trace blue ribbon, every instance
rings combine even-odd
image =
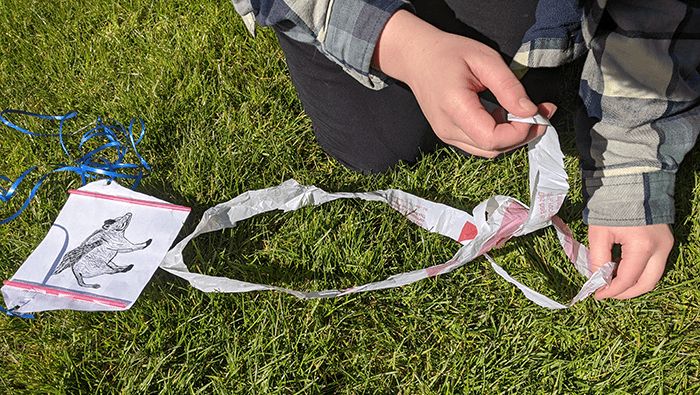
[[[0,305],[0,311],[10,316],[17,317],[25,319],[33,319],[35,318],[33,314],[25,313],[27,314],[21,314],[14,311],[14,309],[6,309]]]
[[[94,127],[82,136],[78,149],[82,152],[86,143],[93,138],[101,138],[106,139],[106,143],[74,160],[65,145],[63,127],[65,121],[75,117],[78,113],[74,111],[70,111],[64,115],[50,116],[15,110],[5,110],[0,113],[0,121],[6,125],[18,131],[37,137],[58,137],[62,149],[72,163],[71,165],[53,164],[55,168],[42,176],[34,186],[21,208],[8,218],[0,220],[0,225],[7,223],[21,214],[26,208],[48,176],[56,172],[73,172],[81,175],[81,182],[84,186],[88,179],[107,178],[111,180],[118,178],[133,180],[132,190],[136,188],[144,175],[141,166],[150,172],[151,168],[138,152],[136,148],[143,138],[145,133],[145,125],[143,119],[133,117],[127,130],[118,122],[108,118],[109,124],[105,124],[99,116]],[[37,134],[16,125],[5,119],[4,114],[18,114],[48,120],[60,121],[58,134]],[[38,165],[29,168],[14,181],[0,174],[0,182],[4,181],[11,184],[8,189],[0,187],[0,200],[6,204],[15,195],[20,184]],[[133,150],[141,165],[124,162],[125,158],[129,150]],[[109,149],[116,150],[117,159],[113,162],[102,156],[104,151]],[[133,129],[137,120],[140,124],[142,130],[135,141]],[[128,145],[122,143],[119,139],[120,135],[125,137]],[[130,175],[124,171],[138,172]]]

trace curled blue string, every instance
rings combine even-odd
[[[81,139],[78,147],[81,155],[75,160],[66,147],[64,140],[63,126],[65,121],[75,117],[78,113],[74,111],[70,111],[64,115],[45,115],[16,110],[5,110],[0,113],[0,121],[6,125],[18,131],[37,137],[58,137],[62,149],[72,163],[68,164],[52,164],[55,168],[42,176],[31,190],[29,195],[20,209],[6,219],[0,220],[0,225],[7,223],[21,214],[26,208],[48,176],[56,172],[73,172],[80,175],[82,185],[86,184],[89,179],[106,178],[110,180],[120,178],[134,181],[130,189],[136,189],[144,175],[143,168],[150,172],[151,168],[138,152],[136,147],[143,139],[145,132],[145,122],[139,118],[133,118],[127,130],[120,122],[108,119],[111,124],[105,123],[98,117],[95,126],[84,134]],[[10,122],[3,116],[7,114],[18,114],[46,120],[60,121],[58,133],[54,134],[38,134],[25,129]],[[25,171],[14,181],[0,174],[0,181],[11,184],[7,189],[0,186],[0,200],[6,204],[16,195],[19,186],[30,173],[39,166],[35,165]],[[101,138],[107,140],[104,144],[86,154],[82,154],[85,145],[89,141],[95,138]],[[131,149],[141,164],[124,163],[125,158]],[[108,150],[116,151],[116,160],[112,162],[102,155]],[[137,121],[141,124],[138,138],[134,140],[134,127]],[[127,143],[122,143],[120,138],[124,138]],[[125,171],[137,172],[131,175]]]
[[[16,309],[6,309],[2,306],[0,304],[0,311],[10,316],[22,318],[27,319],[31,319],[35,318],[34,315],[29,313],[23,314],[13,311]]]

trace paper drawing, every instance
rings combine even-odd
[[[70,267],[80,287],[100,288],[100,284],[86,284],[84,279],[107,274],[125,273],[133,268],[133,264],[120,266],[112,262],[118,253],[126,253],[144,249],[151,244],[152,239],[136,244],[128,240],[124,234],[132,219],[132,213],[129,212],[120,217],[106,220],[101,228],[94,232],[77,247],[65,254],[53,273],[53,275],[59,274]]]
[[[85,311],[111,311],[124,310],[131,307],[150,279],[180,230],[190,210],[186,207],[176,205],[123,187],[114,181],[100,180],[88,184],[77,190],[69,190],[69,197],[46,236],[9,280],[5,280],[1,289],[5,304],[20,313],[65,309]]]

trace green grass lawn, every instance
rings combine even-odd
[[[162,271],[157,272],[134,307],[125,312],[93,313],[62,311],[38,313],[33,321],[0,316],[0,394],[182,393],[325,394],[393,393],[555,394],[675,394],[700,392],[700,265],[700,151],[690,152],[678,177],[675,241],[667,274],[652,293],[627,301],[589,299],[565,311],[550,311],[536,306],[498,276],[482,257],[454,272],[402,288],[326,300],[303,301],[277,291],[236,295],[204,294]],[[59,115],[75,109],[81,114],[66,126],[71,133],[102,116],[125,122],[136,116],[146,120],[147,133],[138,150],[154,169],[137,190],[193,209],[180,236],[190,233],[206,209],[246,191],[273,186],[290,178],[331,191],[364,191],[397,188],[469,211],[479,202],[497,193],[528,201],[527,156],[523,149],[501,160],[468,160],[446,148],[429,155],[415,166],[403,166],[384,176],[363,176],[352,173],[327,156],[314,141],[312,129],[289,80],[284,59],[271,29],[259,29],[257,38],[250,37],[229,1],[168,2],[132,1],[34,1],[0,0],[0,108]],[[459,249],[458,243],[420,229],[383,204],[345,200],[294,212],[264,214],[228,230],[200,236],[184,251],[190,270],[303,290],[321,290],[380,280],[397,273],[445,262]],[[568,302],[584,282],[566,262],[552,229],[510,242],[492,254],[516,278],[559,301]],[[23,215],[0,229],[0,277],[8,280],[43,238],[67,198],[67,189],[81,186],[78,175],[57,174],[50,177]],[[0,149],[0,174],[15,179],[29,166],[66,162],[55,139],[33,138],[2,126]],[[560,213],[580,240],[585,240],[578,160],[571,134],[561,133],[572,190]],[[57,123],[13,116],[13,120],[39,133],[54,133]],[[1,209],[2,219],[17,210],[39,173],[20,189],[19,196]],[[562,133],[572,122],[572,109],[561,108],[557,125]],[[79,133],[67,143],[75,150]]]

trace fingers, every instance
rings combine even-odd
[[[497,119],[496,135],[500,137],[506,135],[511,131],[508,129],[498,129],[501,127],[511,126],[515,129],[517,134],[510,135],[503,139],[507,141],[510,139],[514,139],[514,143],[509,147],[504,148],[505,152],[511,150],[529,142],[545,133],[547,126],[543,125],[530,124],[522,122],[508,122],[505,119],[503,124],[500,124]],[[539,115],[540,114],[545,118],[550,120],[558,108],[552,103],[542,103],[537,106]],[[527,128],[527,134],[525,138],[520,140],[516,139]],[[507,115],[500,114],[505,117]]]
[[[498,123],[492,114],[485,110],[477,94],[468,90],[463,90],[464,96],[454,99],[446,111],[446,118],[451,120],[453,124],[449,126],[453,129],[452,136],[440,136],[458,140],[483,150],[493,152],[497,155],[525,143],[533,125],[522,123]]]
[[[648,292],[652,291],[663,275],[665,268],[667,259],[666,255],[661,256],[657,254],[651,257],[648,262],[644,271],[635,285],[616,295],[610,296],[619,299],[630,299]],[[603,293],[603,298],[605,294]]]
[[[588,237],[590,246],[589,253],[591,267],[590,268],[592,274],[606,263],[612,261],[612,251],[613,247],[616,242],[615,233],[609,232],[609,228],[593,225],[589,226]],[[608,290],[618,278],[616,276],[610,283],[598,289],[595,294],[595,299],[600,300],[609,297],[614,294]],[[618,262],[617,270],[620,268],[620,262]],[[616,286],[621,286],[621,284],[616,284]]]
[[[492,92],[499,102],[508,112],[521,117],[527,117],[535,115],[538,111],[538,107],[529,99],[523,86],[499,55],[494,51],[494,56],[485,56],[483,62],[472,66],[472,70],[481,83]]]
[[[554,114],[558,109],[556,105],[552,103],[546,102],[538,105],[538,113],[547,119],[551,119]],[[492,112],[492,116],[497,124],[506,123],[510,122],[507,120],[508,112],[504,108],[500,107]]]
[[[605,298],[614,297],[634,288],[639,280],[645,282],[653,281],[654,286],[660,277],[655,279],[642,278],[648,268],[648,263],[652,257],[649,250],[632,250],[632,247],[623,246],[622,258],[619,264],[617,274],[608,287],[597,291],[595,297],[600,300]],[[609,248],[612,249],[612,244]]]
[[[545,102],[538,105],[538,113],[545,117],[547,120],[551,119],[553,115],[554,115],[558,108],[555,104],[549,102]]]
[[[475,40],[443,32],[431,27],[420,34],[411,34],[416,45],[410,45],[403,39],[391,45],[395,26],[403,26],[401,32],[413,32],[427,26],[409,13],[396,13],[385,28],[375,53],[373,64],[389,75],[408,84],[432,128],[440,139],[476,155],[492,157],[517,147],[542,134],[546,128],[520,123],[497,122],[492,115],[483,108],[478,96],[479,92],[490,89],[504,108],[517,116],[526,117],[535,115],[539,109],[527,96],[525,89],[508,67],[498,52]],[[397,63],[402,67],[392,67],[397,59],[405,61]],[[414,47],[418,50],[406,50]],[[389,56],[381,56],[386,52]]]
[[[606,232],[607,228],[590,224],[588,232],[588,238],[590,246],[589,254],[591,265],[591,271],[594,272],[598,270],[604,264],[612,260],[612,250],[615,240],[611,232]]]
[[[465,131],[463,128],[469,127],[473,128],[478,126],[471,124],[461,127],[456,124],[452,125],[452,130],[441,135],[442,140],[465,151],[478,156],[492,158],[517,148],[542,135],[546,130],[546,125],[537,125],[521,122],[507,122],[507,114],[502,107],[497,109],[490,115],[481,106],[481,110],[487,117],[483,122],[489,123],[489,131],[484,132],[479,130],[474,134],[469,130]],[[543,103],[538,106],[540,114],[547,119],[551,118],[558,108],[553,103]]]
[[[653,290],[663,274],[669,254],[673,246],[673,235],[669,226],[665,224],[631,227],[619,227],[589,226],[589,232],[590,254],[592,270],[596,270],[605,263],[611,261],[611,252],[613,245],[618,244],[622,246],[622,253],[615,276],[609,285],[596,291],[596,299],[612,298],[621,299],[629,299],[643,294]]]

